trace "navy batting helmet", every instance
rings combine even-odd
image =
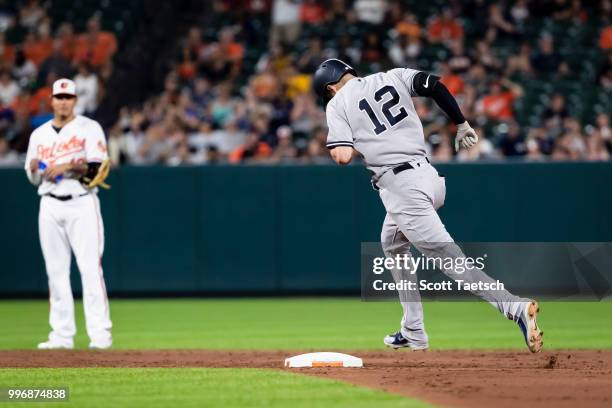
[[[324,98],[325,103],[330,99],[330,95],[328,93],[327,86],[339,82],[344,75],[348,73],[357,76],[356,71],[350,66],[344,62],[338,59],[328,59],[319,65],[316,71],[315,71],[312,84],[315,91],[319,96]]]

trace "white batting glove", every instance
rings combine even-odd
[[[475,145],[478,141],[478,137],[476,133],[466,120],[464,123],[457,125],[457,134],[455,140],[455,150],[458,152],[460,148],[469,149]]]

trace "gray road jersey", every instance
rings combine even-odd
[[[414,107],[411,96],[416,96],[413,87],[413,78],[420,71],[398,68],[364,77],[350,80],[329,102],[326,109],[328,128],[327,147],[352,146],[363,155],[368,168],[379,176],[389,168],[399,164],[427,156],[422,125]]]

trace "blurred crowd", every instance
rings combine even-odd
[[[476,148],[456,154],[451,147],[455,129],[440,110],[424,97],[413,100],[423,122],[428,147],[434,161],[522,158],[529,160],[609,160],[612,150],[610,112],[612,89],[612,2],[579,0],[437,1],[422,3],[386,0],[214,0],[213,10],[205,24],[190,27],[177,46],[176,55],[161,91],[138,106],[123,107],[115,125],[108,129],[109,151],[115,165],[237,163],[330,163],[325,141],[327,132],[323,107],[310,88],[311,75],[319,63],[328,58],[340,58],[355,66],[361,75],[397,67],[408,67],[435,72],[458,100],[465,115],[481,138]],[[81,75],[92,75],[92,63],[101,82],[113,51],[98,60],[86,53],[63,54],[65,38],[90,38],[101,33],[93,18],[86,33],[75,36],[66,24],[59,25],[54,37],[44,28],[44,10],[33,1],[25,7],[38,10],[13,14],[0,40],[24,52],[28,43],[50,37],[51,53],[44,57],[24,55],[26,63],[5,63],[0,79],[0,98],[4,104],[7,87],[14,87],[15,98],[33,92],[23,85],[24,65],[33,67],[38,85],[49,83],[47,76],[58,71],[57,58],[66,58],[67,67]],[[25,34],[21,43],[9,40],[16,23]],[[10,153],[7,143],[0,138],[0,162]],[[44,107],[28,104],[37,108],[28,115],[46,113]],[[94,103],[81,108],[84,112],[95,110]]]
[[[0,167],[21,164],[19,153],[25,151],[31,131],[52,117],[49,102],[52,82],[61,77],[74,79],[77,87],[78,99],[76,113],[90,115],[94,113],[103,94],[104,84],[112,73],[112,58],[117,49],[117,41],[113,33],[102,30],[98,16],[91,17],[87,22],[85,31],[78,33],[69,21],[53,21],[49,13],[49,4],[33,0],[28,0],[14,8],[1,3],[0,8]]]

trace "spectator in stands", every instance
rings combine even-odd
[[[419,38],[403,34],[400,34],[393,43],[389,50],[388,56],[390,60],[395,66],[404,67],[416,66],[418,57],[421,52],[421,42]]]
[[[303,162],[309,164],[332,164],[333,162],[326,147],[327,129],[320,127],[314,129],[312,133],[312,138],[308,142],[307,149],[304,155]]]
[[[324,21],[325,15],[325,10],[321,4],[316,0],[304,0],[300,10],[300,21],[305,24],[309,24],[316,25],[320,24]]]
[[[568,112],[565,105],[565,97],[561,94],[557,93],[552,96],[549,105],[543,113],[542,117],[545,122],[551,122],[553,126],[561,127],[563,123],[569,116]]]
[[[580,123],[575,119],[569,118],[565,120],[564,127],[564,132],[556,141],[554,149],[551,157],[556,160],[582,160],[586,158],[586,150],[587,152],[586,144],[580,129]]]
[[[521,39],[521,33],[543,33],[528,17],[545,18],[556,33],[565,23],[550,21],[550,12],[536,2],[518,0],[508,3],[473,0],[468,4],[457,2],[440,13],[429,7],[415,7],[406,12],[401,1],[364,0],[349,1],[277,0],[238,2],[224,0],[213,3],[213,13],[202,25],[219,34],[216,42],[206,43],[199,27],[191,27],[184,41],[178,42],[177,59],[162,92],[129,113],[128,125],[115,126],[112,135],[130,163],[202,164],[223,162],[226,158],[232,163],[297,161],[307,163],[328,163],[324,111],[312,95],[310,85],[312,73],[322,60],[333,56],[349,61],[364,75],[376,70],[405,66],[436,72],[460,102],[466,119],[480,125],[481,141],[471,152],[455,155],[448,121],[423,98],[415,98],[415,108],[424,122],[427,145],[435,161],[474,160],[513,156],[534,160],[551,159],[574,159],[600,160],[609,157],[611,144],[607,119],[597,119],[597,124],[584,124],[587,136],[554,95],[539,127],[531,128],[514,120],[513,104],[521,101],[521,118],[537,114],[541,108],[539,98],[522,99],[522,85],[530,84],[532,72],[539,75],[537,82],[544,82],[569,72],[569,67],[555,50],[551,37],[543,36],[533,52],[528,41]],[[579,1],[561,1],[562,9],[569,3],[579,36],[592,35],[592,43],[605,43],[605,30],[596,37],[584,28],[586,18],[595,8]],[[612,71],[604,53],[595,55],[600,48],[587,51],[593,62],[599,61],[597,81],[605,89],[612,87]],[[23,120],[22,107],[32,98],[27,91],[15,98],[15,124]],[[592,91],[597,102],[585,104],[585,117],[589,117],[591,106],[608,108],[600,87]],[[95,69],[101,84],[110,73],[111,64]],[[497,130],[496,146],[485,135],[491,128]],[[258,26],[270,27],[270,47]],[[572,79],[583,82],[589,75],[576,74]],[[429,21],[425,36],[419,22]],[[10,35],[18,34],[18,17]],[[267,20],[266,9],[271,9],[272,20]],[[42,17],[42,26],[47,26],[48,18]],[[0,33],[0,59],[3,50]],[[3,126],[0,112],[0,135]],[[599,24],[594,18],[587,23]],[[131,117],[139,119],[132,125]],[[432,41],[426,47],[421,42]]]
[[[530,14],[527,0],[516,0],[510,9],[510,15],[515,23],[519,25],[523,25],[529,17]]]
[[[214,95],[209,81],[201,77],[197,77],[194,81],[192,87],[191,98],[195,104],[202,108],[208,107],[211,102],[214,98]]]
[[[512,106],[515,99],[521,97],[523,93],[523,90],[521,86],[506,79],[500,79],[502,80],[491,82],[490,87],[491,91],[480,100],[479,104],[478,111],[485,114],[490,119],[500,121],[513,119],[514,115]]]
[[[301,0],[274,0],[272,10],[272,28],[270,32],[270,46],[274,46],[278,45],[282,42],[287,44],[291,44],[295,42],[299,36],[301,28],[300,14]]]
[[[586,144],[587,150],[586,155],[586,159],[590,161],[604,161],[610,159],[610,153],[606,144],[606,140],[598,130],[594,129],[591,133],[586,139]]]
[[[342,28],[353,26],[357,23],[357,18],[356,14],[349,4],[348,0],[331,0],[329,5],[326,9],[326,25]],[[339,30],[340,33],[345,30]]]
[[[388,65],[387,53],[381,38],[376,32],[368,32],[363,42],[361,50],[361,63],[368,63],[376,65],[370,70],[375,71],[382,69]]]
[[[498,72],[501,70],[502,64],[501,60],[497,57],[491,49],[488,42],[484,40],[476,42],[476,48],[473,59],[477,61],[489,72]]]
[[[89,19],[86,32],[78,36],[76,45],[74,58],[77,63],[86,63],[95,68],[97,68],[109,63],[117,50],[117,41],[115,35],[110,32],[101,30],[100,21],[95,16]]]
[[[612,50],[612,25],[609,25],[603,29],[600,36],[599,43],[600,48],[605,51]]]
[[[182,51],[182,59],[179,64],[178,70],[178,74],[182,80],[191,80],[196,76],[197,72],[197,55],[191,51],[188,47],[184,47]]]
[[[23,43],[25,37],[28,31],[25,26],[21,24],[19,14],[10,16],[9,24],[5,32],[6,37],[6,41],[11,44],[19,44]]]
[[[75,70],[70,60],[65,57],[63,51],[63,45],[60,39],[54,39],[53,44],[52,53],[44,61],[40,67],[38,74],[38,82],[43,83],[49,72],[54,72],[58,77],[65,78],[69,78],[73,76]]]
[[[608,92],[612,92],[612,51],[607,53],[607,58],[602,64],[599,70],[597,81],[600,86]]]
[[[293,144],[292,135],[292,129],[288,126],[282,126],[277,129],[276,133],[278,142],[278,144],[274,150],[270,158],[270,162],[275,163],[290,162],[294,160],[297,156],[297,150]]]
[[[447,61],[449,69],[456,74],[462,74],[468,71],[472,63],[472,58],[465,51],[464,43],[461,39],[457,41],[454,41],[451,45],[451,54]]]
[[[77,91],[77,101],[74,109],[76,114],[83,114],[89,116],[94,113],[98,105],[98,76],[92,71],[88,65],[83,63],[79,65],[78,72],[74,79]]]
[[[297,61],[297,66],[300,72],[311,74],[318,66],[324,59],[323,54],[322,46],[322,42],[320,38],[315,37],[310,40],[308,48],[301,55]]]
[[[553,39],[550,34],[545,34],[539,41],[539,50],[532,56],[531,63],[532,66],[536,72],[541,75],[547,75],[559,73],[566,73],[568,70],[567,64],[564,63],[559,53],[555,51]]]
[[[290,115],[292,111],[294,103],[288,96],[286,90],[282,90],[279,94],[271,103],[270,125],[270,129],[272,132],[276,131],[279,127],[284,126],[290,126]]]
[[[185,43],[183,48],[187,50],[190,55],[195,55],[196,59],[200,57],[205,48],[205,45],[202,39],[202,33],[199,27],[191,27],[188,32],[187,38],[185,39]]]
[[[612,129],[610,125],[609,115],[605,113],[599,113],[596,118],[596,128],[601,134],[603,139],[612,142]]]
[[[571,2],[568,0],[554,0],[550,6],[551,7],[552,17],[556,20],[568,20],[573,17],[572,13],[573,11]]]
[[[387,9],[387,4],[386,0],[356,0],[353,7],[354,7],[357,17],[358,21],[374,26],[378,26],[382,23],[386,13]]]
[[[26,36],[23,45],[23,51],[27,59],[33,62],[38,68],[47,58],[51,54],[53,47],[53,41],[47,34],[43,37],[38,36],[35,32],[31,31]]]
[[[458,75],[451,71],[448,63],[441,63],[440,66],[439,73],[441,77],[441,81],[448,89],[451,94],[454,96],[456,96],[464,91],[464,83],[462,78]]]
[[[451,146],[450,134],[446,128],[441,128],[439,132],[433,133],[428,137],[428,141],[431,146],[431,153],[432,161],[437,162],[446,162],[452,160],[453,156],[453,149]]]
[[[44,86],[40,87],[33,95],[30,104],[30,113],[32,114],[43,113],[47,112],[50,105],[50,100],[52,92],[52,84],[58,78],[54,72],[50,72],[47,76]]]
[[[29,0],[19,9],[20,22],[22,26],[26,28],[31,30],[35,30],[39,24],[46,15],[46,10],[41,6],[37,0]]]
[[[216,44],[212,44],[207,46],[202,54],[199,67],[199,74],[206,78],[214,84],[217,84],[231,78],[232,75],[236,75],[237,71],[236,65],[225,55],[223,53],[220,47]]]
[[[498,39],[503,39],[512,38],[518,35],[518,31],[515,25],[504,16],[502,6],[496,3],[492,3],[489,7],[489,28],[486,37],[488,42],[491,43]]]
[[[77,44],[77,38],[74,32],[73,26],[68,22],[64,22],[58,27],[56,37],[59,42],[60,40],[62,51],[62,55],[68,60],[72,61],[75,55]]]
[[[527,42],[521,43],[520,49],[518,54],[512,55],[507,59],[505,66],[505,76],[511,76],[517,73],[521,75],[530,75],[533,71],[530,58],[531,52],[531,45]]]
[[[250,131],[244,144],[235,149],[229,156],[229,162],[235,164],[249,161],[254,162],[265,160],[272,154],[272,150],[267,143],[260,141],[256,131]]]
[[[20,92],[20,89],[18,85],[11,77],[10,73],[5,69],[0,70],[0,104],[3,106],[9,106],[13,103]]]
[[[217,87],[217,96],[211,107],[211,114],[215,125],[219,127],[223,127],[226,121],[233,117],[234,109],[234,102],[231,97],[231,89],[228,84],[224,84]]]
[[[189,135],[188,142],[189,147],[192,154],[192,162],[196,164],[205,164],[207,159],[207,154],[206,152],[209,147],[214,146],[217,148],[221,141],[219,137],[214,134],[212,123],[208,121],[201,121],[197,132],[194,132]]]
[[[525,158],[530,161],[540,161],[545,159],[545,156],[542,150],[542,144],[544,133],[541,128],[531,128],[528,134],[525,145],[527,150]],[[552,142],[548,149],[549,153],[552,148]]]
[[[0,31],[0,62],[4,65],[10,65],[14,63],[15,55],[15,46],[11,44],[6,41],[6,36],[4,32]]]
[[[302,93],[296,96],[290,116],[290,121],[293,132],[300,137],[306,137],[312,133],[319,125],[325,121],[324,114],[317,106],[314,97],[313,93]]]
[[[184,164],[191,164],[191,154],[187,140],[186,134],[178,127],[168,139],[170,147],[166,157],[164,159],[165,164],[172,166],[176,166]]]
[[[255,75],[250,79],[250,83],[245,95],[247,100],[273,100],[280,90],[278,78],[273,73],[272,67],[269,67],[262,72]]]
[[[353,44],[353,40],[351,36],[347,34],[340,36],[338,42],[338,46],[336,50],[336,54],[335,57],[344,61],[350,65],[359,65],[361,58],[361,52],[359,48]]]
[[[33,86],[36,82],[37,70],[36,66],[29,60],[26,57],[24,53],[21,49],[17,49],[15,57],[15,62],[12,68],[12,73],[22,88]]]
[[[441,43],[449,45],[454,41],[463,39],[464,33],[463,28],[454,15],[452,9],[447,7],[442,10],[442,14],[432,20],[428,28],[428,38],[431,43]]]
[[[0,136],[0,167],[14,167],[21,165],[21,162],[18,155],[15,151],[10,150],[9,143],[5,137]]]
[[[512,157],[515,156],[522,156],[527,153],[527,149],[525,135],[523,134],[519,125],[516,121],[512,120],[507,123],[500,126],[501,130],[501,138],[499,143],[499,147],[504,156]]]
[[[421,36],[421,27],[418,22],[414,14],[409,12],[405,12],[402,18],[395,26],[395,30],[398,36],[406,36],[412,39],[419,39]]]
[[[244,143],[246,138],[246,132],[240,129],[239,124],[239,119],[235,118],[227,121],[223,129],[218,129],[213,132],[213,138],[218,141],[215,145],[217,149],[217,153],[221,158],[227,155]]]
[[[223,55],[232,63],[232,71],[237,71],[232,73],[233,75],[237,75],[244,55],[244,48],[235,38],[234,30],[232,28],[226,27],[219,32],[219,37],[218,46],[221,53]]]
[[[138,165],[141,164],[147,164],[148,161],[144,153],[146,153],[142,148],[144,144],[146,137],[145,133],[148,127],[148,121],[143,111],[135,110],[129,119],[129,123],[123,125],[125,142],[124,141],[126,155],[130,164]]]

